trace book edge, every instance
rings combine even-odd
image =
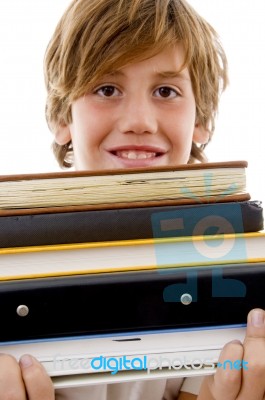
[[[113,169],[89,171],[70,171],[54,172],[44,173],[22,174],[0,175],[0,182],[10,181],[25,180],[44,179],[80,177],[92,176],[115,175],[124,174],[128,175],[134,173],[150,172],[152,173],[156,172],[185,170],[204,169],[231,168],[247,168],[248,164],[247,160],[234,160],[230,161],[210,162],[203,163],[187,164],[181,164],[174,166],[155,167],[149,168],[120,169],[111,170]]]
[[[58,207],[48,207],[28,208],[6,209],[0,209],[0,217],[8,216],[31,215],[43,214],[60,213],[72,212],[87,211],[123,209],[133,208],[154,207],[181,205],[191,205],[208,204],[230,202],[247,201],[251,199],[250,193],[243,193],[241,194],[237,194],[222,196],[214,196],[211,198],[198,198],[197,200],[192,198],[183,199],[167,200],[148,200],[136,202],[110,203],[106,203],[91,205],[64,206]]]

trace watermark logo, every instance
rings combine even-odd
[[[186,240],[182,242],[180,248],[179,243],[165,245],[155,244],[156,260],[157,267],[160,274],[172,274],[172,269],[163,268],[159,269],[160,266],[170,265],[173,266],[177,259],[178,265],[182,263],[184,267],[190,264],[203,266],[208,265],[212,262],[216,265],[221,264],[233,259],[247,260],[247,255],[245,241],[243,237],[237,240],[230,236],[230,241],[224,240],[223,234],[229,233],[233,234],[244,231],[241,207],[238,203],[231,202],[229,205],[222,203],[191,206],[182,206],[174,211],[158,212],[153,213],[151,218],[153,234],[153,238],[180,237],[190,237],[190,240]],[[212,297],[246,297],[246,286],[242,281],[223,277],[223,270],[220,266],[216,266],[212,271]],[[180,302],[182,293],[189,293],[192,297],[192,302],[197,301],[198,274],[195,268],[186,268],[185,272],[186,276],[186,282],[169,285],[164,292],[164,302]],[[211,193],[212,179],[210,174],[205,174],[205,189],[206,197]],[[220,198],[232,194],[236,188],[236,184],[232,185],[220,195]],[[183,188],[182,191],[185,196],[193,199],[198,200],[195,195]],[[183,268],[181,273],[175,270],[175,276],[183,276]],[[218,239],[212,240],[214,235],[219,235]],[[201,241],[194,238],[198,236],[202,236]]]
[[[111,375],[115,375],[119,372],[124,371],[146,371],[147,374],[151,374],[153,371],[165,369],[173,370],[177,371],[182,370],[187,371],[194,370],[198,371],[202,369],[212,371],[214,372],[215,368],[220,368],[232,370],[234,369],[238,370],[243,369],[248,370],[247,362],[243,360],[237,360],[233,361],[228,359],[222,363],[218,362],[217,365],[212,359],[200,358],[192,359],[185,357],[180,358],[176,357],[162,357],[164,356],[153,357],[145,355],[143,356],[128,356],[126,355],[118,357],[106,357],[102,355],[90,359],[88,358],[62,357],[59,354],[54,357],[53,366],[54,370],[72,371],[74,370],[90,372],[110,372]]]
[[[237,360],[233,361],[228,359],[222,363],[218,362],[217,364],[217,368],[222,368],[225,370],[227,369],[232,370],[234,369],[239,370],[241,369],[248,370],[248,362],[244,360]]]
[[[118,372],[124,370],[148,370],[147,360],[147,356],[140,357],[128,358],[127,356],[106,358],[101,355],[101,356],[93,358],[91,361],[91,369],[98,371],[111,371],[112,376]]]
[[[214,174],[211,172],[206,172],[203,174],[204,184],[204,190],[205,194],[204,199],[205,201],[209,200],[212,196],[212,188],[214,185]],[[238,189],[238,185],[236,182],[232,183],[218,196],[218,200],[220,201],[227,196],[230,195],[234,194]],[[180,189],[180,193],[182,194],[184,198],[187,198],[192,199],[199,203],[201,202],[200,198],[192,192],[189,188],[185,187],[184,187]]]

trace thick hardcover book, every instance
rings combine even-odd
[[[250,196],[246,187],[246,161],[223,162],[172,166],[145,169],[141,168],[136,169],[118,170],[65,172],[59,173],[14,175],[0,176],[0,215],[32,214],[47,212],[62,212],[86,209],[127,208],[163,205],[207,203],[215,202],[249,200]]]
[[[129,208],[98,210],[58,213],[50,213],[27,215],[5,216],[0,217],[0,247],[15,247],[92,242],[141,239],[179,236],[200,235],[222,233],[234,233],[253,232],[263,230],[264,226],[262,205],[260,201],[223,202],[208,204],[203,204]],[[201,223],[207,221],[207,225]]]
[[[2,323],[0,334],[0,342],[11,341],[88,335],[121,334],[132,332],[185,329],[246,324],[247,313],[254,308],[265,308],[265,263],[246,264],[220,266],[193,269],[187,268],[173,269],[169,271],[163,270],[92,275],[2,282],[0,286],[0,298]]]
[[[211,266],[221,264],[225,267],[228,263],[246,263],[265,262],[265,232],[252,232],[250,233],[239,233],[193,236],[130,240],[101,242],[94,242],[70,244],[5,248],[0,248],[0,281],[4,280],[73,275],[98,274],[106,272],[119,272],[153,270],[160,268],[166,270],[177,267],[184,267]]]

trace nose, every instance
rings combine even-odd
[[[143,134],[153,134],[157,132],[158,125],[157,116],[156,110],[154,104],[152,104],[152,100],[144,96],[136,96],[132,98],[125,99],[120,111],[119,120],[119,128],[120,132],[124,133]]]

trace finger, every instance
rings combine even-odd
[[[0,396],[1,400],[7,399],[18,400],[26,400],[26,393],[23,380],[22,381],[21,371],[17,361],[14,357],[4,354],[0,354]]]
[[[214,376],[207,378],[213,380],[210,384],[211,391],[213,396],[216,400],[235,400],[240,390],[241,384],[241,368],[236,368],[233,366],[238,364],[242,359],[243,355],[243,346],[241,342],[236,340],[226,344],[222,350],[220,354],[217,366],[217,370]]]
[[[246,335],[243,345],[244,347],[244,356],[245,367],[242,371],[243,375],[242,387],[240,393],[239,400],[247,398],[250,398],[254,400],[258,399],[258,400],[262,399],[265,391],[265,312],[261,309],[253,309],[248,315]]]
[[[25,355],[21,357],[19,363],[21,368],[22,376],[26,389],[28,400],[54,400],[55,398],[53,385],[51,380],[44,368],[33,356]]]

